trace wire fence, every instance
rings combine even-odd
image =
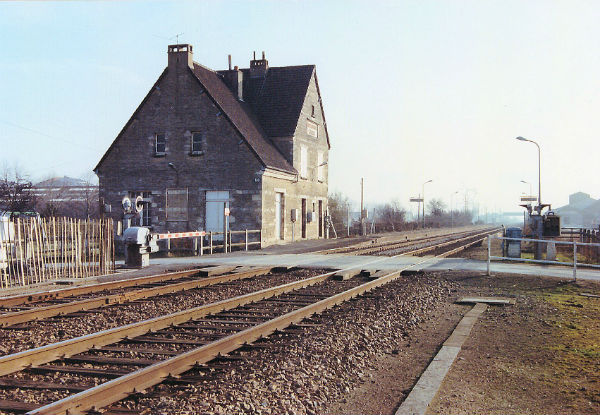
[[[488,239],[487,274],[490,275],[490,264],[492,260],[503,260],[525,262],[541,264],[551,264],[572,266],[573,272],[573,277],[576,281],[577,275],[577,266],[583,266],[594,268],[600,268],[600,264],[596,263],[600,255],[600,243],[577,242],[577,241],[544,240],[527,238],[518,238],[502,237],[490,235]],[[524,258],[522,249],[524,244],[533,244],[535,243],[542,244],[545,252],[541,259]],[[507,246],[502,256],[497,256],[491,255],[491,244],[494,239],[503,241],[509,244],[513,243],[515,247],[514,253],[511,253],[511,247]],[[563,246],[565,249],[558,248]]]
[[[0,223],[0,288],[29,285],[64,278],[82,278],[110,273],[114,270],[114,236],[112,219],[92,220],[83,220],[68,218],[10,218],[4,217]]]

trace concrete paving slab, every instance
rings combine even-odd
[[[363,271],[359,268],[356,268],[347,270],[343,271],[340,271],[335,274],[334,274],[333,278],[338,281],[347,280],[361,273]]]
[[[397,410],[395,415],[419,415],[424,414],[428,406],[435,396],[443,380],[460,351],[460,347],[443,346],[421,377],[408,396]]]
[[[455,303],[462,304],[471,304],[482,303],[496,305],[510,305],[515,304],[515,300],[510,298],[502,297],[460,297]]]
[[[482,303],[477,303],[461,320],[451,335],[443,345],[438,353],[421,376],[415,386],[396,412],[395,415],[424,415],[430,403],[434,398],[445,377],[460,351],[463,344],[479,316],[487,309],[487,305]]]

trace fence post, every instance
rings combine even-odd
[[[203,240],[203,236],[201,236],[200,239],[200,244],[199,255],[202,256],[203,256],[204,244]]]
[[[198,237],[197,237],[195,238],[194,239],[194,244],[193,242],[194,248],[193,246],[194,252],[194,254],[197,255],[198,253]]]
[[[246,229],[245,232],[245,251],[248,251],[248,229]]]
[[[213,233],[211,230],[209,234],[210,236],[210,253],[212,256],[213,252]]]
[[[577,244],[575,241],[573,244],[573,277],[575,282],[577,279],[576,275],[577,269]]]
[[[491,252],[491,240],[492,236],[490,235],[488,235],[487,242],[488,247],[487,252],[488,250],[487,263],[487,276],[490,276],[490,266],[491,258],[490,260]]]

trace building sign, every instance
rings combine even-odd
[[[318,124],[315,123],[309,120],[307,120],[307,133],[308,135],[313,137],[318,138]]]

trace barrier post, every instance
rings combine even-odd
[[[573,277],[575,282],[577,279],[576,275],[577,269],[577,244],[575,241],[573,244]]]
[[[204,247],[203,236],[202,236],[198,239],[200,239],[200,243],[199,254],[201,256],[203,256]]]
[[[210,253],[212,256],[213,252],[213,233],[211,230],[209,234],[210,236]]]
[[[245,251],[248,251],[248,229],[246,229],[245,232]]]
[[[491,258],[490,260],[491,252],[491,240],[492,236],[490,235],[489,234],[487,239],[488,244],[487,251],[488,251],[487,262],[487,276],[490,276],[490,266]]]

